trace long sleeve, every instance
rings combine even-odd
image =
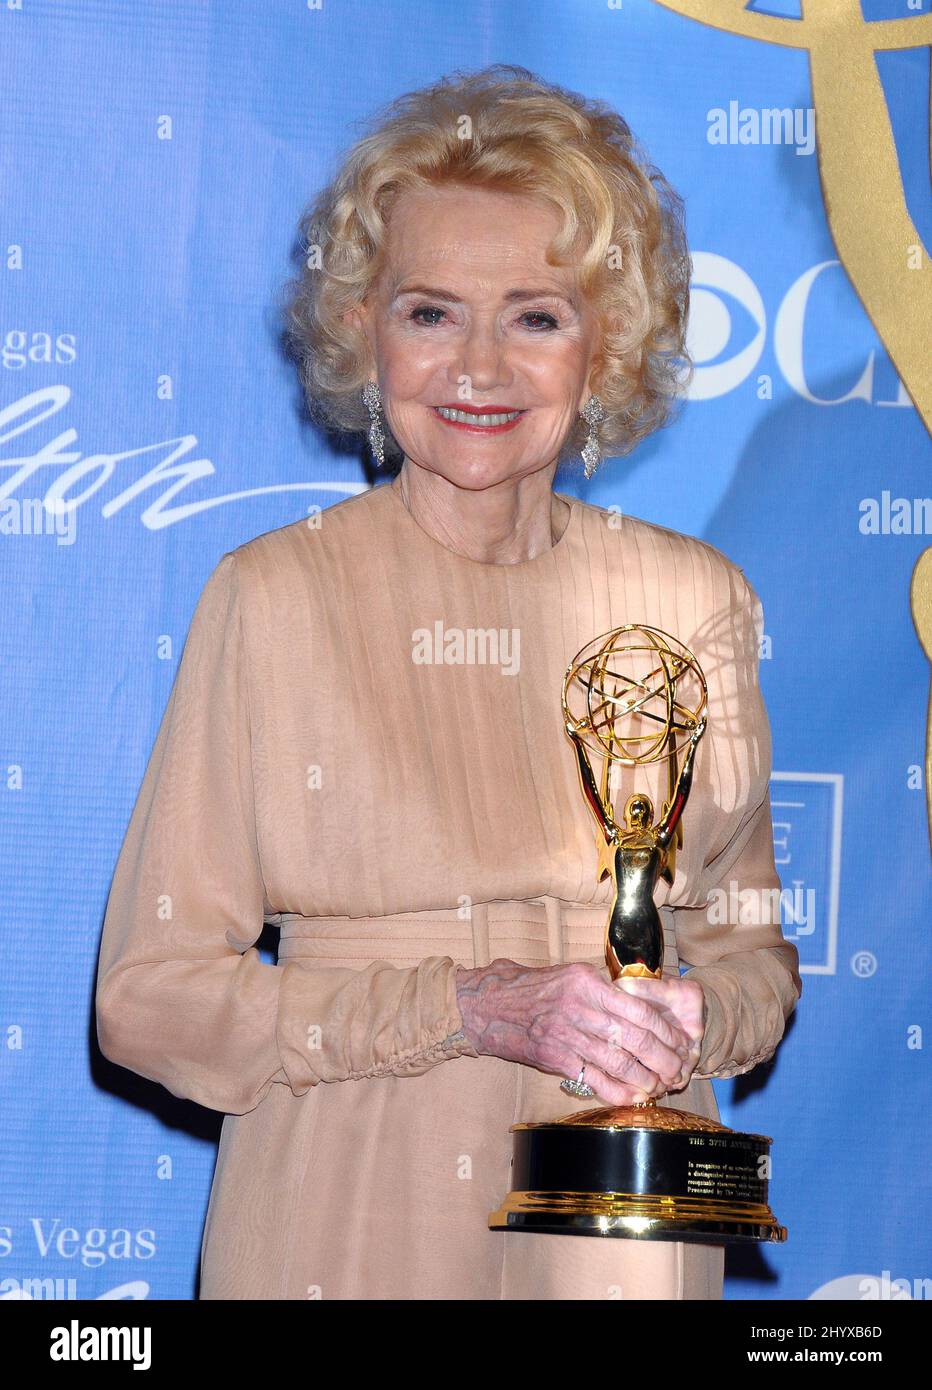
[[[775,869],[769,790],[772,745],[769,721],[760,689],[758,643],[764,626],[760,598],[738,570],[740,578],[738,604],[724,640],[725,658],[716,666],[714,680],[723,737],[716,754],[719,768],[747,768],[750,798],[724,848],[713,847],[713,857],[706,860],[692,903],[672,908],[680,964],[692,966],[687,976],[703,986],[705,1029],[696,1077],[730,1077],[748,1071],[774,1053],[802,990],[797,949],[783,937],[780,921],[781,881]],[[689,835],[689,806],[683,818]]]
[[[431,956],[406,969],[377,960],[361,970],[263,962],[255,945],[267,917],[275,914],[265,889],[258,846],[250,733],[248,656],[244,647],[238,562],[235,550],[223,556],[209,577],[197,604],[175,679],[116,866],[106,910],[98,964],[96,1011],[99,1044],[105,1057],[165,1086],[173,1094],[225,1113],[243,1114],[257,1107],[275,1083],[287,1085],[297,1097],[317,1083],[388,1074],[415,1076],[444,1059],[476,1053],[458,1033],[464,1024],[456,1003],[455,962],[447,956]]]

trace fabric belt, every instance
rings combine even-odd
[[[589,961],[597,965],[603,961],[607,906],[588,907],[568,904],[552,897],[524,901],[475,903],[461,909],[433,910],[365,918],[306,916],[284,912],[266,919],[280,928],[279,961],[300,960],[311,964],[362,968],[376,959],[407,968],[428,956],[443,955],[470,969],[485,965],[500,957],[533,966]],[[661,907],[665,943],[664,976],[680,973],[671,913]]]

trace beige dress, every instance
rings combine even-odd
[[[445,1042],[461,1028],[453,970],[505,958],[531,965],[602,960],[610,881],[597,885],[594,832],[561,716],[560,689],[567,662],[590,638],[628,621],[670,631],[694,650],[709,682],[709,728],[700,746],[674,885],[655,890],[665,928],[667,975],[688,963],[706,993],[707,1023],[699,1068],[688,1087],[662,1102],[717,1118],[710,1080],[747,1071],[774,1052],[801,989],[797,954],[776,923],[707,920],[708,889],[777,888],[769,800],[770,730],[756,675],[760,603],[739,568],[707,543],[573,499],[566,529],[554,548],[518,565],[485,564],[456,554],[424,531],[389,483],[261,536],[222,556],[204,587],[116,869],[104,924],[97,989],[98,1038],[105,1056],[225,1116],[203,1239],[201,1299],[707,1299],[722,1297],[723,1247],[489,1231],[486,1220],[509,1189],[510,1125],[593,1105],[564,1096],[557,1077]],[[280,926],[278,965],[264,961],[255,946],[265,919]],[[637,774],[659,805],[661,765]]]

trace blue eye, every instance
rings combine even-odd
[[[422,314],[437,314],[443,316],[444,311],[436,306],[417,306],[408,317],[412,320],[423,322],[418,316]],[[433,326],[431,323],[426,326]]]

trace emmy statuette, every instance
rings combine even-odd
[[[573,743],[583,795],[596,824],[599,881],[610,874],[615,890],[606,928],[605,958],[612,980],[633,976],[661,978],[664,949],[662,923],[652,895],[659,879],[674,883],[676,849],[683,844],[683,813],[690,791],[698,745],[706,728],[707,688],[703,672],[689,648],[658,628],[629,624],[594,639],[576,655],[565,673],[562,696],[565,733]],[[582,1110],[551,1121],[513,1124],[512,1190],[489,1220],[490,1229],[712,1243],[786,1240],[786,1229],[778,1224],[768,1204],[769,1137],[738,1132],[706,1118],[659,1104],[652,1098],[640,1104]],[[667,762],[668,796],[655,823],[652,798],[638,790],[628,796],[620,824],[612,799],[613,767]],[[593,1095],[579,1079],[561,1083],[571,1095]],[[590,753],[602,758],[600,777],[594,774]]]

